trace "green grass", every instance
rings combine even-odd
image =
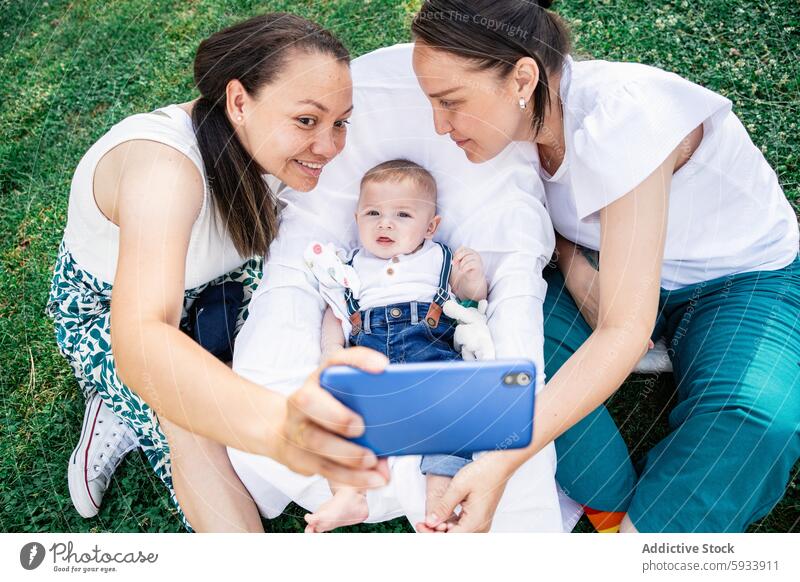
[[[52,266],[64,224],[71,175],[81,155],[114,123],[132,113],[192,98],[191,61],[198,41],[223,26],[266,9],[294,11],[328,26],[343,39],[355,56],[409,38],[408,23],[418,1],[361,0],[348,2],[219,0],[173,1],[54,0],[47,2],[0,0],[0,323],[0,414],[3,430],[0,446],[0,531],[181,531],[163,488],[139,453],[131,454],[116,475],[98,518],[83,521],[71,507],[66,480],[66,462],[79,434],[83,402],[70,370],[57,352],[50,323],[43,314]],[[555,5],[573,26],[577,54],[609,59],[640,61],[674,71],[732,98],[737,113],[779,176],[788,197],[797,208],[800,181],[798,128],[800,68],[796,55],[800,30],[800,8],[795,0],[775,0],[766,4],[725,0],[673,1],[615,0],[563,0]],[[666,415],[673,384],[666,378],[632,378],[612,400],[611,408],[636,458],[666,433]],[[753,531],[800,531],[800,500],[797,469],[785,499]],[[266,531],[301,531],[303,511],[292,504],[281,518],[265,523]],[[403,519],[382,524],[347,528],[356,531],[411,531]],[[577,529],[588,530],[585,520]]]

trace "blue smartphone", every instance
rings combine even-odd
[[[526,360],[494,360],[490,361],[461,361],[391,364],[381,374],[372,374],[346,366],[332,366],[322,372],[320,385],[345,405],[363,417],[366,431],[359,437],[350,440],[372,450],[378,456],[422,454],[450,454],[525,447],[530,443],[532,435],[536,371],[533,363]]]

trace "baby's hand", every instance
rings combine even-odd
[[[454,253],[452,264],[451,286],[454,292],[459,298],[479,301],[487,298],[488,288],[481,258],[477,252],[467,247],[461,247]]]

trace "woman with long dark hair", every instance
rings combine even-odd
[[[594,516],[601,514],[599,529],[615,530],[621,519],[623,531],[741,531],[765,514],[782,498],[791,468],[800,455],[800,268],[797,219],[770,167],[733,112],[730,100],[673,74],[640,64],[572,60],[569,35],[560,17],[548,10],[551,1],[427,0],[413,21],[415,73],[431,102],[437,133],[448,134],[474,163],[492,159],[513,142],[531,142],[537,147],[550,216],[560,237],[557,245],[558,267],[544,269],[549,291],[543,302],[547,383],[537,400],[534,443],[523,453],[503,452],[509,471],[471,471],[457,476],[426,526],[435,528],[460,502],[462,531],[488,528],[508,474],[552,440],[556,442],[559,484]],[[677,387],[677,404],[669,417],[671,433],[649,452],[638,475],[634,470],[625,445],[603,402],[618,389],[648,347],[651,338],[665,337]],[[599,252],[599,269],[576,250],[576,244]]]
[[[319,388],[317,372],[289,399],[246,380],[229,369],[231,339],[247,314],[248,299],[261,278],[261,261],[277,231],[281,186],[311,191],[324,168],[343,148],[353,99],[348,52],[332,34],[303,18],[281,13],[260,15],[215,33],[200,44],[193,68],[199,99],[126,118],[97,141],[79,162],[72,184],[67,225],[55,268],[48,309],[55,321],[58,346],[71,365],[88,400],[81,440],[70,458],[69,481],[73,503],[85,518],[96,514],[113,471],[125,453],[138,445],[168,490],[187,527],[202,530],[262,530],[257,508],[231,467],[225,445],[268,456],[303,474],[316,473],[357,486],[383,485],[389,475],[374,454],[345,440],[363,431],[361,419]],[[386,365],[384,356],[355,348],[341,353],[336,362],[377,370]]]

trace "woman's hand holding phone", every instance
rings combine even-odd
[[[287,399],[285,414],[277,435],[275,459],[294,471],[304,475],[318,474],[331,481],[359,488],[370,488],[384,486],[389,480],[389,472],[386,460],[379,460],[372,451],[346,440],[361,435],[364,430],[364,423],[360,416],[343,405],[319,385],[320,373],[330,365],[343,365],[355,367],[371,373],[382,372],[389,360],[379,352],[361,347],[340,350],[308,377],[303,385]]]

